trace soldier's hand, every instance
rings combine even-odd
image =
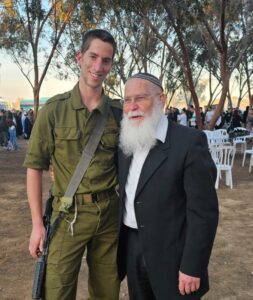
[[[45,230],[43,223],[39,224],[34,226],[33,227],[30,238],[29,249],[30,254],[33,258],[37,258],[43,251],[43,246],[45,238],[46,233]]]
[[[178,284],[179,290],[182,295],[189,294],[198,290],[200,286],[200,278],[195,277],[191,276],[185,274],[180,271],[179,272],[179,286]]]

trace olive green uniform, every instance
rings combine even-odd
[[[79,186],[70,211],[61,222],[50,244],[46,275],[46,300],[65,300],[75,299],[78,274],[84,252],[87,247],[87,261],[89,268],[89,289],[90,299],[99,300],[111,300],[118,299],[119,285],[116,263],[116,255],[118,224],[118,198],[114,188],[118,182],[115,158],[118,141],[119,129],[112,110],[110,110],[107,123],[100,142],[93,158]],[[85,146],[96,123],[98,115],[104,112],[106,99],[113,106],[119,107],[118,101],[114,101],[103,95],[99,106],[91,112],[83,105],[80,95],[78,83],[72,91],[51,98],[40,111],[33,128],[28,150],[24,163],[25,167],[47,171],[51,162],[53,166],[55,179],[52,188],[52,193],[55,198],[53,204],[54,210],[52,218],[52,223],[57,216],[61,198],[64,194]],[[74,220],[74,233],[72,237],[68,230],[69,222]],[[91,194],[96,196],[95,201],[89,201]]]

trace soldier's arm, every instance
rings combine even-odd
[[[32,219],[32,230],[30,238],[29,249],[31,255],[36,259],[38,252],[42,252],[43,248],[43,244],[45,237],[45,229],[43,224],[42,213],[42,170],[27,168],[27,191],[28,199],[30,207]]]

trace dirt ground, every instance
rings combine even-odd
[[[248,300],[253,299],[253,173],[248,173],[248,159],[245,167],[241,167],[242,154],[236,154],[235,164],[233,170],[234,189],[230,189],[221,182],[218,192],[220,209],[220,220],[216,239],[209,267],[211,291],[202,300]],[[31,300],[31,291],[35,262],[28,254],[28,244],[31,227],[31,220],[26,196],[25,177],[25,170],[22,165],[27,146],[27,142],[23,140],[18,140],[22,150],[15,152],[6,151],[0,148],[0,201],[1,213],[0,240],[0,300]],[[86,282],[87,270],[84,260],[79,279],[78,300],[87,299],[87,287]],[[124,281],[121,290],[121,300],[128,300],[126,284]],[[44,174],[44,199],[46,199],[47,192],[49,185],[48,175]]]

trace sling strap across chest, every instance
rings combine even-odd
[[[98,116],[96,125],[92,131],[91,135],[83,151],[80,159],[70,181],[64,195],[61,199],[61,202],[59,210],[64,213],[67,213],[69,209],[73,203],[73,198],[76,191],[85,173],[88,168],[103,134],[108,118],[110,106],[108,101],[105,101],[105,108],[104,113],[102,113]]]

